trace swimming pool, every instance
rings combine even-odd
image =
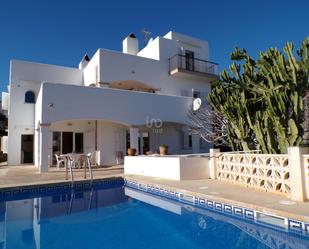
[[[196,207],[147,193],[125,186],[123,181],[118,180],[95,185],[87,189],[76,189],[72,191],[69,187],[61,187],[38,191],[37,187],[31,191],[23,192],[13,195],[2,196],[0,200],[0,249],[63,249],[94,249],[99,248],[118,249],[144,249],[149,248],[158,249],[162,248],[197,249],[206,248],[219,249],[248,248],[253,249],[276,248],[305,249],[309,248],[309,236],[290,232],[283,228],[264,224],[257,224],[252,221],[240,219],[209,210]]]

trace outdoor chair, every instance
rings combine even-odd
[[[56,154],[55,153],[55,157],[57,162],[57,168],[60,169],[60,165],[62,164],[65,168],[66,161],[65,158],[62,157]]]

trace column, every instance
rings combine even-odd
[[[210,178],[213,179],[217,179],[217,165],[216,163],[218,155],[220,151],[220,149],[210,149],[209,152],[210,153],[209,166]]]
[[[200,135],[198,134],[192,134],[192,152],[193,154],[201,152],[200,151]]]
[[[139,129],[137,128],[131,127],[130,130],[130,146],[131,148],[135,148],[137,151],[137,156],[139,153],[138,139],[139,137]]]
[[[49,168],[49,159],[50,155],[49,146],[49,125],[41,124],[40,131],[40,139],[39,144],[40,148],[39,169],[40,173],[43,172],[47,172]]]
[[[303,156],[304,154],[308,154],[309,150],[309,148],[307,147],[289,147],[288,150],[288,161],[290,170],[291,194],[291,199],[297,201],[304,201],[306,197],[306,192],[305,173],[305,169]]]

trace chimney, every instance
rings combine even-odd
[[[90,60],[90,59],[87,53],[86,53],[83,58],[79,64],[79,69],[82,70],[87,66]]]
[[[135,35],[136,34],[131,33],[130,35],[123,40],[123,53],[134,55],[138,55],[137,54],[139,51],[139,47],[138,40]]]

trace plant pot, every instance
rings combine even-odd
[[[135,148],[128,148],[127,152],[128,154],[128,156],[135,156],[137,151],[136,150]]]
[[[168,153],[168,146],[166,145],[160,145],[159,148],[160,155],[167,155]]]

